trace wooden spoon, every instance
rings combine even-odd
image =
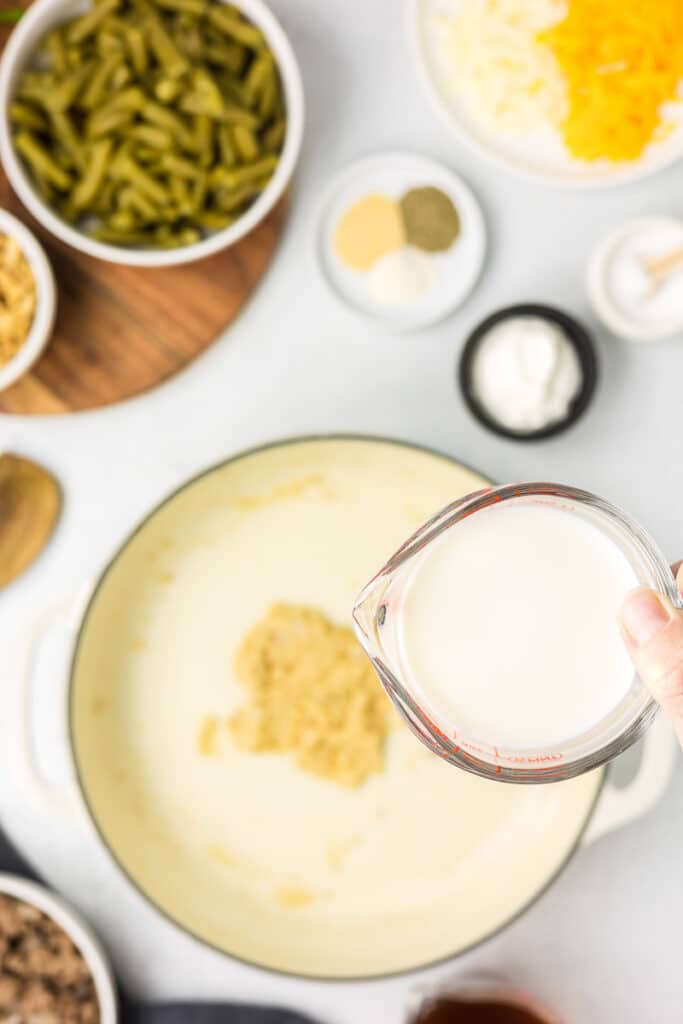
[[[61,491],[56,479],[40,465],[12,454],[2,454],[0,458],[0,587],[5,586],[21,574],[40,554],[53,532],[61,506]]]

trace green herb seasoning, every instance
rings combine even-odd
[[[448,250],[459,235],[461,226],[458,212],[448,195],[434,186],[425,186],[409,190],[399,202],[405,226],[407,243],[428,252],[442,252]]]

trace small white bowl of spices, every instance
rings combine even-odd
[[[482,271],[486,247],[486,230],[480,207],[472,191],[458,175],[433,160],[409,153],[389,152],[354,162],[332,181],[323,199],[316,240],[317,253],[324,277],[336,295],[350,307],[392,331],[415,330],[442,319],[462,304],[473,289]]]
[[[51,267],[43,248],[30,230],[8,211],[0,209],[0,391],[8,388],[27,372],[41,355],[51,336],[56,312],[56,287]]]

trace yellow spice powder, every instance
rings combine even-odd
[[[566,146],[574,157],[586,160],[605,158],[614,161],[636,160],[650,141],[660,136],[665,128],[661,111],[663,103],[678,98],[679,83],[683,77],[683,4],[678,0],[658,0],[650,4],[637,0],[571,0],[564,19],[538,36],[554,53],[568,86],[569,109],[561,127]]]
[[[248,692],[248,703],[231,718],[229,726],[235,744],[245,751],[291,753],[302,770],[331,780],[345,787],[356,787],[384,768],[384,746],[391,724],[391,708],[372,667],[349,628],[336,625],[314,609],[284,604],[275,604],[245,637],[235,659],[235,674]]]
[[[340,220],[336,230],[334,245],[338,258],[345,266],[358,271],[368,270],[377,260],[386,254],[401,247],[405,242],[405,230],[399,205],[383,194],[368,194],[349,208]]]

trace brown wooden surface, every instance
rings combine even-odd
[[[284,222],[284,201],[245,239],[228,250],[200,262],[166,269],[129,268],[93,259],[64,245],[38,226],[12,193],[4,173],[0,170],[0,205],[17,214],[41,238],[50,259],[58,284],[58,314],[52,342],[32,371],[0,395],[0,412],[20,414],[51,414],[93,409],[148,391],[189,364],[236,318],[263,276],[278,242]],[[0,10],[14,5],[6,0],[0,0]],[[0,47],[7,34],[1,32]]]

